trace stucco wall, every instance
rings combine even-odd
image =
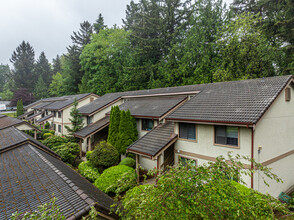
[[[138,134],[138,138],[140,138],[149,132],[149,131],[142,130],[142,119],[136,119]],[[158,120],[156,119],[154,119],[154,126],[155,128],[158,124]]]
[[[294,89],[290,86],[292,99],[286,103],[285,98],[285,90],[281,93],[257,125],[255,130],[254,139],[254,157],[256,161],[262,163],[294,149]],[[262,182],[260,175],[254,175],[254,188],[259,190],[264,193],[267,192],[274,196],[278,196],[280,192],[285,191],[290,185],[294,185],[294,156],[292,155],[287,157],[267,166],[273,168],[273,172],[283,179],[284,183],[283,184],[270,181],[270,188],[266,187]],[[258,152],[258,148],[262,148],[259,154]]]

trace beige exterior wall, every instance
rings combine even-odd
[[[256,126],[254,137],[254,157],[256,161],[262,163],[266,161],[288,152],[294,149],[294,90],[292,86],[290,86],[292,99],[286,103],[285,98],[285,91],[284,89],[260,121]],[[273,170],[271,171],[278,175],[285,183],[277,183],[268,179],[271,187],[267,187],[264,183],[260,175],[256,174],[254,177],[254,188],[264,193],[267,192],[274,196],[278,196],[280,192],[287,190],[292,185],[294,185],[294,154],[268,165]],[[258,148],[261,148],[260,153],[258,153]]]
[[[149,132],[149,131],[142,130],[142,119],[136,119],[138,134],[138,138],[140,138]],[[154,127],[156,127],[159,123],[157,119],[154,119]]]

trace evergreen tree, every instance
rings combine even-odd
[[[59,55],[58,54],[54,60],[53,58],[53,71],[52,69],[53,74],[51,75],[53,75],[59,72],[60,74],[62,66],[61,65],[61,59]]]
[[[51,65],[49,63],[47,58],[46,57],[44,52],[41,52],[41,53],[38,60],[37,61],[35,67],[35,76],[38,77],[38,81],[40,76],[41,76],[46,86],[49,86],[52,80],[52,74]]]
[[[116,140],[117,142],[119,132],[120,118],[120,110],[118,106],[113,106],[111,107],[110,118],[110,122],[108,132],[108,137],[107,142],[112,145],[115,146]]]
[[[37,100],[49,97],[48,94],[47,86],[43,79],[44,78],[40,75],[36,84],[34,91],[34,96]]]
[[[13,76],[16,88],[25,88],[29,90],[31,92],[33,91],[35,82],[36,82],[36,78],[34,72],[34,68],[35,60],[34,55],[35,55],[33,47],[27,42],[27,44],[24,40],[16,49],[12,54],[12,56],[10,60],[13,64],[14,69],[13,70]]]
[[[9,80],[9,79],[11,75],[9,66],[7,65],[0,64],[0,92],[3,92],[4,86]]]
[[[93,28],[91,24],[87,21],[84,21],[84,22],[80,24],[80,28],[79,31],[75,32],[73,32],[73,34],[71,37],[73,44],[76,45],[80,52],[83,48],[83,47],[91,42],[91,35],[93,32]]]
[[[49,92],[50,96],[54,96],[56,97],[66,95],[66,94],[64,86],[64,79],[62,75],[58,72],[54,75],[53,74],[53,79],[51,83],[49,88]]]
[[[24,112],[24,111],[22,99],[21,99],[17,101],[17,111],[16,114],[17,112],[17,117],[25,113]]]
[[[125,154],[126,152],[126,148],[132,144],[137,138],[137,131],[135,134],[134,124],[132,118],[133,118],[131,115],[129,110],[126,111],[128,112],[122,111],[120,113],[120,117],[119,132],[118,137],[116,141],[115,146],[118,150],[120,154]]]
[[[77,99],[75,98],[73,105],[71,109],[70,114],[71,118],[69,119],[71,123],[71,127],[67,126],[65,126],[65,127],[70,135],[72,135],[76,132],[80,130],[84,125],[82,117],[77,107],[78,105]]]
[[[97,34],[101,31],[99,30],[102,30],[108,26],[104,24],[104,19],[101,13],[100,12],[98,18],[94,24],[93,23],[95,33]]]

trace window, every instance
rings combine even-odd
[[[154,125],[153,120],[149,119],[142,119],[142,130],[144,130],[148,131],[152,130],[152,129]]]
[[[290,101],[291,99],[291,89],[290,88],[286,88],[285,91],[285,101]]]
[[[58,125],[58,132],[62,133],[61,132],[61,125]]]
[[[56,116],[56,111],[53,112],[54,116],[55,118]]]
[[[87,116],[87,124],[91,124],[93,120],[93,116]]]
[[[183,139],[194,140],[196,140],[196,126],[195,124],[187,123],[179,123],[179,137]]]
[[[53,124],[53,128],[55,132],[56,130],[56,124]]]
[[[188,163],[196,167],[197,165],[197,161],[194,159],[188,158],[181,156],[179,156],[179,163],[184,166],[186,166]]]
[[[238,146],[238,139],[239,129],[238,127],[226,126],[215,126],[215,144],[226,145],[234,146]]]
[[[61,118],[61,111],[58,111],[58,118]]]
[[[48,110],[44,111],[46,112],[46,115],[48,115]]]

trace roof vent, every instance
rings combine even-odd
[[[290,88],[286,88],[285,91],[285,101],[290,101],[291,99],[291,89]]]

